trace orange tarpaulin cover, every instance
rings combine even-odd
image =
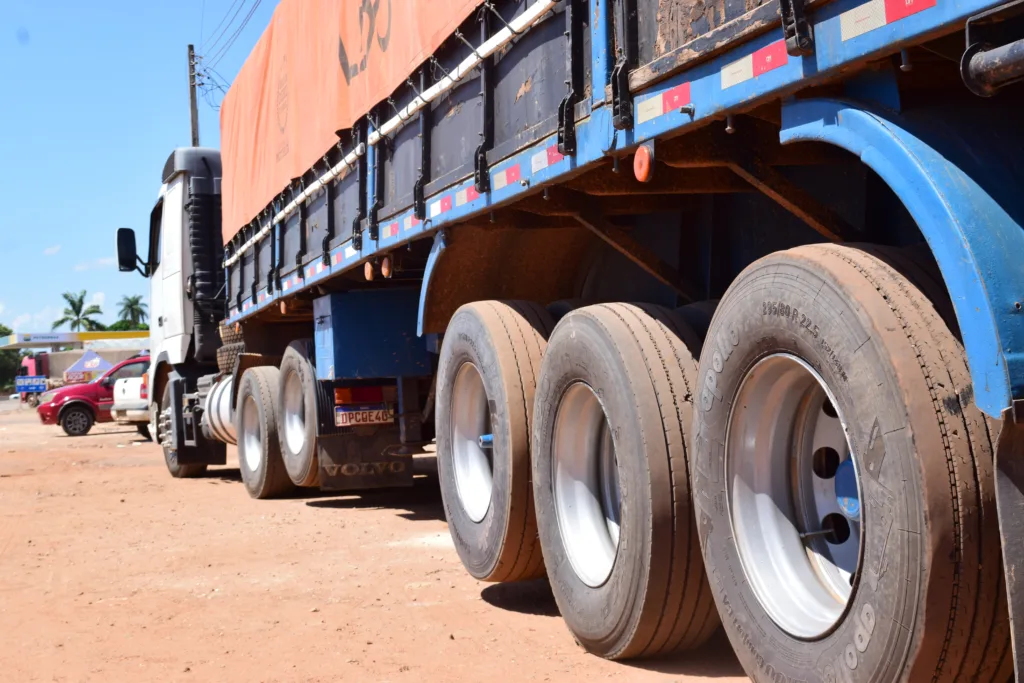
[[[480,0],[282,0],[269,24],[223,100],[220,117],[223,175],[222,198],[224,243],[249,222],[291,181],[311,168],[337,141],[336,130],[349,128],[374,105],[389,96],[472,12]]]

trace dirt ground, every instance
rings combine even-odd
[[[420,478],[415,489],[355,495],[312,495],[275,501],[252,501],[244,491],[237,467],[217,468],[201,479],[175,481],[167,474],[157,445],[141,441],[133,429],[101,424],[85,437],[69,439],[57,427],[42,427],[31,410],[0,406],[0,670],[5,681],[586,681],[662,681],[747,681],[722,635],[698,654],[666,661],[616,664],[583,653],[564,626],[546,581],[501,585],[478,583],[463,570],[448,536],[435,477]]]

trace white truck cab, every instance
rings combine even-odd
[[[171,408],[182,404],[185,396],[196,394],[200,378],[217,375],[217,351],[222,344],[217,331],[226,306],[220,212],[221,163],[218,149],[180,148],[171,153],[163,169],[158,197],[150,216],[149,242],[144,261],[137,251],[135,233],[129,227],[117,230],[118,265],[122,272],[137,271],[150,280],[151,304],[150,348],[152,361],[148,381],[151,425],[164,450],[170,471],[198,471],[206,465],[224,462],[224,444],[203,439],[199,426],[189,423],[193,414]]]

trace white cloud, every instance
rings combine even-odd
[[[44,249],[42,253],[46,256],[51,256],[57,254],[61,249],[61,244],[56,244],[51,246]]]
[[[15,317],[11,326],[15,331],[20,333],[45,332],[50,330],[54,321],[62,316],[62,309],[54,307],[46,307],[35,313],[27,313]]]
[[[105,304],[105,292],[95,292],[90,299],[89,304],[94,304],[101,307]]]
[[[102,257],[94,260],[80,263],[74,266],[74,270],[78,272],[86,271],[96,269],[101,269],[111,267],[116,264],[116,257]]]

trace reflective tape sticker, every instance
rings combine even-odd
[[[404,220],[404,224],[403,231],[409,231],[414,227],[419,225],[421,221],[413,215],[409,215]]]
[[[345,248],[344,252],[345,258],[351,258],[355,257],[358,253],[356,249],[350,245]]]
[[[642,100],[637,104],[636,115],[638,123],[644,123],[690,103],[691,102],[690,83],[686,82],[661,93],[653,95]]]
[[[871,0],[865,4],[843,13],[840,16],[841,39],[845,41],[865,34],[873,30],[895,22],[936,5],[937,0]]]
[[[841,37],[843,41],[862,35],[885,25],[885,7],[884,0],[871,0],[865,4],[841,14],[840,19]]]
[[[398,233],[398,222],[392,222],[384,228],[383,237],[387,238],[396,236]]]
[[[726,89],[783,66],[789,62],[784,40],[779,40],[723,67],[720,72],[721,78],[721,88]]]
[[[466,188],[457,192],[455,198],[455,205],[460,206],[480,198],[475,186],[471,185]]]
[[[531,157],[531,169],[532,173],[536,173],[549,167],[561,161],[564,157],[558,151],[557,145],[553,145],[535,154]]]
[[[520,166],[517,164],[504,170],[496,172],[492,177],[492,185],[495,190],[499,190],[503,189],[509,185],[520,181]]]

